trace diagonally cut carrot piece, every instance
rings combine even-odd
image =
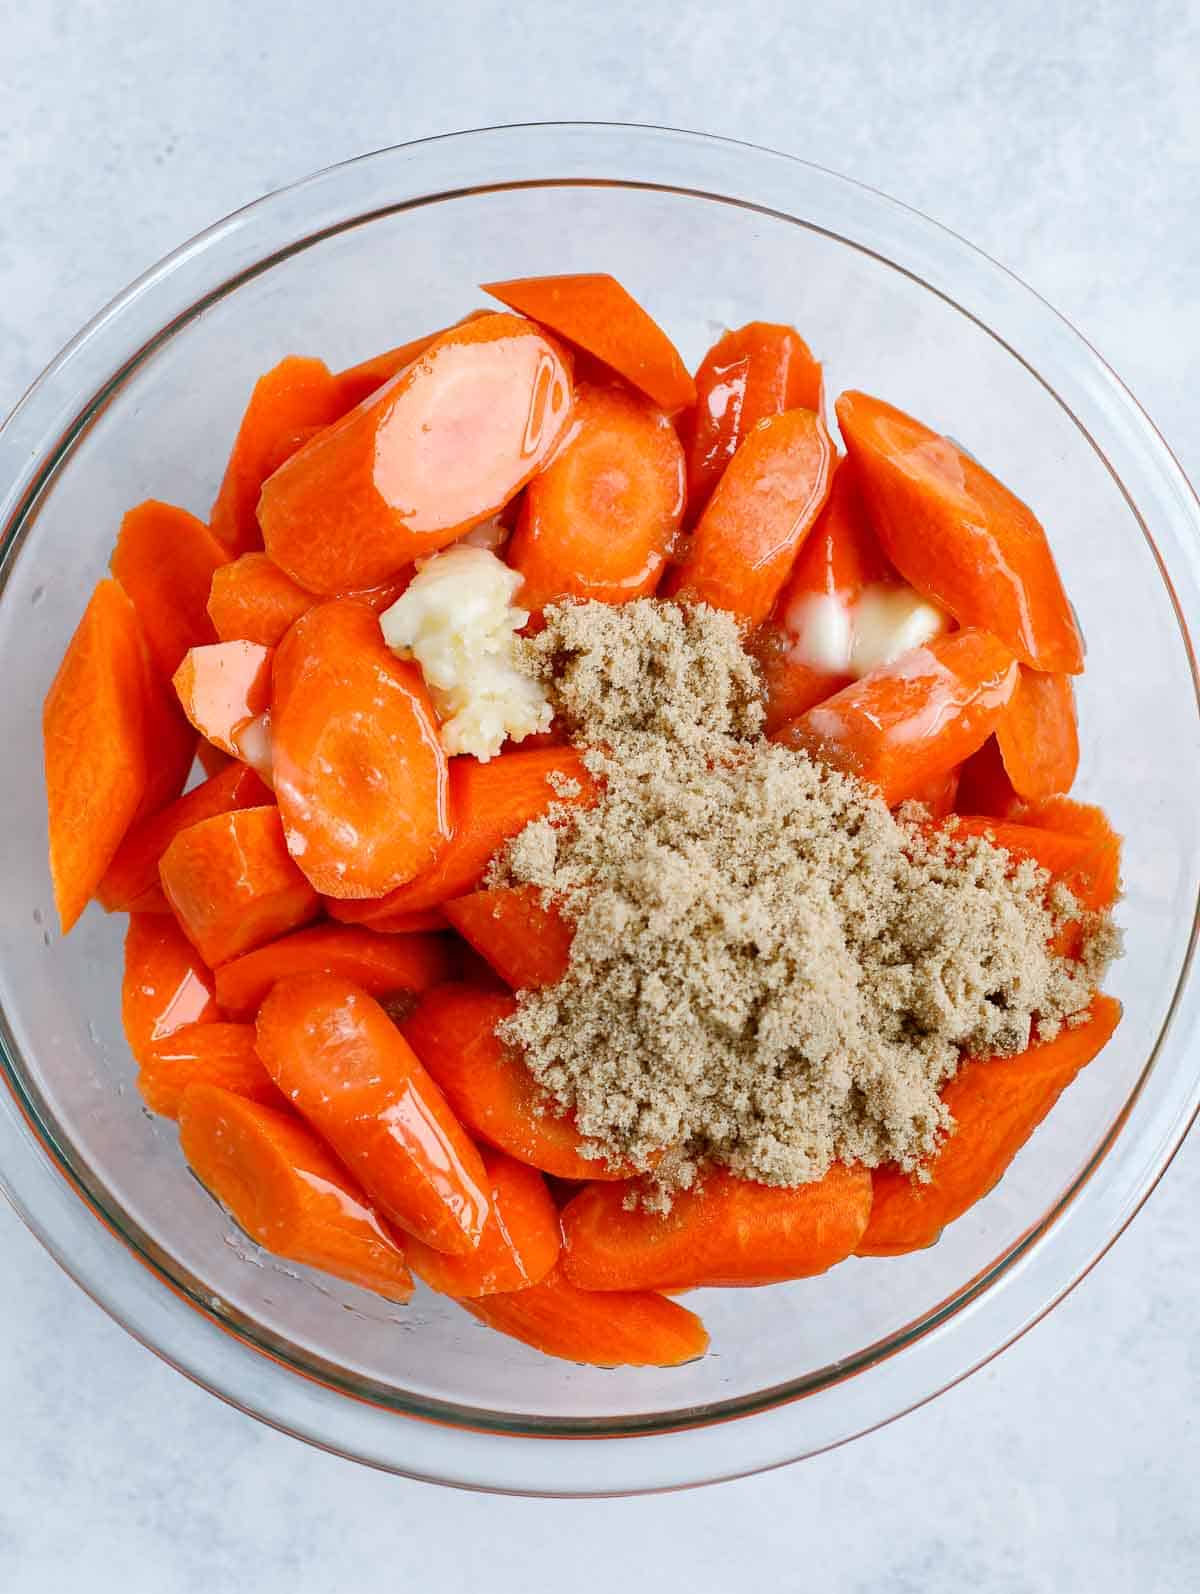
[[[761,420],[798,407],[820,412],[823,386],[821,367],[794,327],[756,321],[724,334],[704,357],[696,373],[697,400],[681,423],[687,459],[687,522],[695,523],[740,444]]]
[[[477,1250],[465,1256],[448,1256],[409,1236],[405,1244],[407,1260],[414,1273],[435,1291],[459,1299],[519,1291],[538,1283],[553,1269],[560,1252],[559,1212],[541,1173],[495,1149],[482,1148],[490,1211]]]
[[[651,1292],[612,1292],[600,1295],[581,1290],[569,1282],[560,1265],[538,1284],[513,1294],[496,1294],[459,1303],[484,1324],[546,1354],[570,1361],[606,1367],[629,1366],[678,1366],[703,1356],[710,1342],[699,1317],[676,1303]]]
[[[122,842],[96,890],[97,898],[108,912],[129,911],[141,906],[141,899],[159,887],[159,860],[176,834],[199,821],[236,808],[260,806],[270,803],[272,796],[255,773],[240,762],[228,762],[224,768],[158,812],[136,822]]]
[[[981,746],[994,729],[1015,687],[1017,664],[1003,644],[986,632],[965,630],[936,639],[875,670],[778,730],[771,739],[805,750],[835,768],[877,785],[890,807],[921,791],[927,781],[953,768]]]
[[[1016,690],[996,729],[996,737],[1005,770],[1015,791],[1023,798],[1037,800],[1070,791],[1078,769],[1079,747],[1073,683],[1070,675],[1037,673],[1022,665]]]
[[[574,930],[553,907],[544,907],[539,889],[529,885],[482,890],[446,903],[444,912],[452,925],[512,989],[537,988],[557,983],[566,972]]]
[[[217,1000],[222,1009],[234,1017],[252,1017],[277,981],[299,973],[328,973],[353,981],[371,996],[382,998],[402,991],[420,993],[449,978],[455,961],[449,937],[425,934],[382,935],[360,927],[318,924],[270,943],[221,966],[216,975]]]
[[[300,587],[262,551],[250,551],[214,572],[207,600],[207,612],[217,639],[223,642],[241,641],[273,648],[280,642],[292,623],[316,603],[314,596]]]
[[[403,1302],[410,1298],[413,1284],[400,1247],[379,1220],[359,1188],[312,1131],[293,1116],[208,1084],[195,1084],[184,1093],[179,1113],[182,1149],[194,1173],[252,1239],[276,1255],[338,1277],[392,1301]]]
[[[293,975],[275,986],[264,1002],[257,1020],[257,1049],[280,1089],[340,1157],[386,1216],[436,1250],[463,1256],[478,1247],[488,1216],[487,1180],[480,1155],[414,1052],[378,1003],[354,983],[330,974]]]
[[[1005,769],[996,738],[994,734],[960,766],[959,788],[955,804],[957,811],[963,815],[990,816],[1000,819],[1012,817],[1020,802]]]
[[[210,644],[190,649],[173,677],[176,692],[189,721],[208,741],[233,757],[239,757],[238,733],[253,719],[264,712],[270,704],[272,651],[258,644],[238,641]]]
[[[627,391],[578,385],[574,421],[568,442],[525,491],[520,517],[505,554],[506,561],[525,577],[519,601],[534,614],[564,597],[620,604],[654,592],[680,524],[684,501],[683,453],[668,416]]]
[[[297,452],[264,485],[258,511],[268,554],[297,582],[315,593],[331,595],[388,581],[418,557],[446,545],[498,511],[543,465],[564,434],[572,408],[569,358],[528,321],[496,313],[459,326],[443,334],[381,390]]]
[[[296,622],[275,655],[272,721],[274,783],[290,849],[305,875],[324,896],[376,899],[419,876],[444,851],[450,831],[447,759],[438,738],[436,716],[419,666],[398,660],[384,644],[376,615],[363,603],[350,599],[319,605]]]
[[[381,930],[396,928],[408,914],[439,906],[476,888],[496,850],[531,821],[545,814],[555,803],[588,805],[596,800],[597,786],[578,752],[569,746],[508,751],[484,764],[468,756],[449,761],[451,838],[431,867],[410,882],[377,901],[330,906],[332,915],[347,922],[363,922]]]
[[[669,413],[695,403],[696,387],[676,349],[662,329],[615,278],[607,274],[577,274],[520,279],[482,284],[483,290],[512,309],[544,325],[616,370],[621,376]]]
[[[144,1053],[137,1084],[145,1104],[156,1114],[177,1119],[184,1092],[194,1084],[216,1085],[226,1091],[286,1112],[288,1105],[265,1069],[255,1050],[253,1025],[215,1021],[192,1023],[172,1032],[168,1037],[153,1042]]]
[[[132,913],[125,938],[122,992],[122,1022],[129,1048],[140,1065],[146,1061],[154,1045],[187,1026],[213,1021],[218,1017],[210,973],[171,915]]]
[[[489,310],[475,310],[448,326],[372,356],[337,373],[335,377],[343,414],[355,407],[407,367],[437,339],[456,326],[493,313]]]
[[[116,581],[104,580],[96,588],[46,696],[43,709],[43,734],[48,813],[50,869],[56,904],[64,933],[77,921],[143,802],[149,765],[145,720],[145,678],[142,644],[133,607]]]
[[[895,1255],[932,1245],[947,1226],[985,1196],[1002,1177],[1015,1156],[1079,1071],[1096,1057],[1110,1039],[1121,1018],[1121,1003],[1101,993],[1093,1001],[1089,1022],[1079,1027],[1064,1027],[1053,1041],[1035,1045],[1018,1057],[968,1060],[941,1093],[956,1125],[929,1165],[929,1182],[922,1182],[894,1167],[879,1168],[873,1173],[874,1199],[870,1220],[856,1250],[862,1256]]]
[[[443,1092],[455,1112],[473,1133],[540,1171],[567,1179],[624,1179],[634,1171],[629,1168],[611,1168],[598,1156],[584,1156],[587,1146],[571,1118],[547,1109],[547,1097],[519,1057],[507,1050],[495,1036],[496,1025],[515,1011],[515,1000],[505,992],[459,983],[447,983],[425,994],[400,1029]]]
[[[835,458],[834,446],[820,417],[810,410],[793,410],[765,419],[747,436],[723,474],[693,532],[682,561],[664,580],[662,592],[678,601],[707,604],[737,614],[750,628],[760,624],[769,616],[802,545],[815,524],[829,493]]]
[[[846,392],[837,401],[838,420],[850,456],[857,468],[871,520],[888,557],[910,584],[951,612],[964,627],[983,627],[997,635],[1020,661],[1040,670],[1079,673],[1083,667],[1083,646],[1043,529],[1029,508],[957,445],[892,406],[858,392]]]
[[[563,1271],[573,1283],[588,1290],[672,1289],[716,1285],[763,1285],[822,1273],[855,1251],[871,1212],[871,1175],[867,1169],[835,1164],[822,1179],[793,1188],[770,1188],[717,1170],[692,1189],[676,1192],[669,1214],[638,1208],[627,1210],[627,1191],[619,1185],[590,1184],[570,1201],[561,1213],[564,1239]]]
[[[202,820],[177,834],[160,859],[160,880],[168,900],[186,934],[211,969],[313,919],[319,909],[316,894],[295,865],[286,848],[278,811],[273,805],[231,811]]]
[[[202,521],[179,507],[149,499],[124,515],[110,568],[134,605],[154,663],[163,677],[171,677],[190,648],[217,640],[205,607],[214,575],[226,562],[229,556]]]
[[[282,465],[312,428],[325,428],[343,411],[340,386],[321,360],[289,355],[257,381],[240,425],[210,519],[212,534],[233,556],[263,546],[256,511],[263,483]]]
[[[955,837],[984,836],[1018,860],[1029,858],[1047,870],[1056,881],[1067,887],[1086,910],[1099,911],[1112,906],[1118,893],[1119,875],[1119,839],[1110,831],[1104,835],[1074,833],[1037,824],[994,820],[985,816],[962,816],[953,819],[947,829]]]

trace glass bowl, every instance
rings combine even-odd
[[[47,370],[0,432],[4,532],[0,632],[4,839],[0,1176],[17,1209],[72,1276],[141,1341],[227,1401],[309,1441],[401,1474],[475,1487],[552,1494],[635,1492],[692,1484],[781,1464],[849,1439],[931,1397],[996,1353],[1060,1298],[1124,1228],[1168,1163],[1198,1105],[1198,1075],[1191,1049],[1199,996],[1190,974],[1200,863],[1200,723],[1190,629],[1200,615],[1200,506],[1156,431],[1096,353],[1030,290],[956,237],[878,193],[780,154],[679,132],[616,125],[500,127],[383,151],[314,176],[230,216],[156,266],[94,320]],[[872,390],[953,435],[1034,506],[1046,524],[1091,649],[1079,696],[1084,750],[1078,793],[1102,802],[1127,838],[1126,956],[1111,978],[1127,1012],[1114,1043],[1071,1089],[995,1191],[922,1255],[849,1262],[820,1278],[770,1290],[702,1292],[690,1299],[713,1333],[711,1355],[680,1370],[598,1371],[541,1358],[424,1291],[405,1310],[270,1258],[244,1239],[184,1169],[173,1126],[141,1108],[118,1014],[122,922],[92,908],[67,942],[57,934],[47,872],[39,739],[40,701],[129,504],[153,495],[205,515],[253,379],[288,351],[319,353],[338,366],[452,320],[479,302],[478,280],[572,270],[611,270],[661,318],[692,364],[722,328],[755,319],[795,322],[825,363],[828,387]]]

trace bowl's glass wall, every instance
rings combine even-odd
[[[616,1430],[675,1425],[765,1401],[781,1386],[828,1385],[939,1314],[1038,1228],[1104,1148],[1144,1069],[1168,1012],[1187,952],[1197,892],[1200,755],[1190,657],[1167,584],[1119,482],[1063,405],[1010,350],[949,301],[873,254],[796,222],[695,195],[586,183],[460,195],[373,218],[286,255],[169,332],[109,393],[42,493],[9,568],[0,606],[0,726],[6,881],[0,897],[0,997],[32,1110],[103,1212],[189,1294],[288,1360],[401,1407],[461,1414],[473,1424],[526,1431],[588,1422]],[[1103,803],[1127,837],[1126,957],[1111,977],[1127,1016],[1113,1044],[1066,1096],[998,1188],[927,1253],[898,1260],[852,1261],[820,1279],[758,1292],[706,1292],[693,1299],[712,1332],[713,1353],[683,1370],[609,1373],[551,1362],[495,1335],[424,1290],[404,1310],[268,1257],[240,1236],[184,1169],[173,1127],[142,1108],[119,1019],[121,922],[92,909],[68,941],[57,934],[47,875],[39,742],[40,701],[93,582],[103,573],[122,511],[145,496],[163,497],[205,514],[245,398],[257,374],[287,352],[318,353],[336,367],[455,318],[480,302],[477,280],[573,269],[611,269],[659,316],[692,364],[722,328],[756,318],[794,322],[824,360],[829,394],[854,385],[882,395],[955,437],[1031,503],[1046,524],[1090,647],[1079,699],[1084,753],[1077,794]]]

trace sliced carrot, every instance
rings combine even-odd
[[[804,541],[812,529],[829,493],[835,456],[833,444],[821,419],[813,411],[798,409],[765,419],[747,436],[728,465],[695,528],[681,562],[663,582],[663,595],[734,612],[752,628],[764,622],[776,601]]]
[[[483,284],[483,289],[508,307],[537,321],[608,365],[661,408],[671,413],[695,403],[696,387],[674,345],[659,326],[616,279],[606,274],[575,274],[521,279]]]
[[[315,597],[300,587],[262,551],[251,551],[228,563],[214,573],[207,602],[207,611],[217,638],[223,642],[244,641],[267,647],[277,646],[293,622],[317,603]]]
[[[258,510],[268,554],[300,584],[315,593],[332,594],[388,581],[417,557],[446,545],[493,514],[539,470],[563,436],[571,414],[571,380],[566,357],[531,324],[512,316],[496,313],[448,330],[376,394],[295,454],[264,486]]]
[[[960,814],[990,816],[1001,819],[1011,817],[1020,802],[1005,769],[996,738],[994,734],[960,766],[959,786],[955,806]]]
[[[548,603],[564,598],[619,603],[647,595],[655,590],[680,523],[684,501],[683,454],[675,431],[665,414],[632,394],[615,389],[583,386],[576,388],[575,415],[568,443],[526,489],[521,515],[506,552],[506,561],[525,577],[520,602],[536,614]]]
[[[1054,1040],[1035,1045],[1019,1056],[967,1060],[942,1092],[942,1100],[954,1119],[954,1127],[928,1166],[928,1183],[893,1167],[878,1168],[873,1174],[874,1200],[870,1220],[856,1250],[860,1256],[897,1255],[934,1244],[944,1228],[985,1196],[999,1181],[1022,1146],[1075,1077],[1106,1045],[1121,1019],[1121,1004],[1101,993],[1094,998],[1088,1022],[1078,1027],[1065,1026]]]
[[[1022,804],[1014,816],[1022,822],[1104,843],[1119,850],[1122,841],[1104,811],[1099,806],[1082,803],[1064,796],[1053,796],[1042,801]]]
[[[143,639],[143,730],[147,774],[145,789],[135,817],[135,823],[160,811],[175,800],[183,789],[193,765],[200,739],[183,712],[169,678],[160,674]]]
[[[445,904],[445,913],[451,924],[512,989],[536,988],[557,983],[566,972],[574,931],[553,906],[544,906],[540,889],[529,885],[478,891]]]
[[[234,810],[207,818],[176,834],[160,860],[160,877],[164,892],[185,933],[212,969],[305,923],[319,911],[316,895],[287,852],[278,811],[273,805]]]
[[[477,1249],[468,1255],[446,1255],[411,1237],[404,1246],[410,1267],[421,1280],[440,1293],[460,1299],[515,1292],[539,1283],[553,1268],[561,1251],[558,1209],[540,1172],[492,1148],[482,1149],[490,1211]]]
[[[138,1089],[147,1106],[156,1114],[177,1119],[183,1094],[192,1084],[214,1085],[250,1100],[287,1112],[288,1105],[257,1056],[253,1024],[218,1022],[199,1022],[181,1027],[166,1038],[154,1042],[144,1053],[138,1078]]]
[[[602,1159],[583,1155],[588,1144],[579,1134],[572,1117],[557,1114],[521,1059],[503,1046],[495,1034],[496,1025],[515,1011],[515,1000],[505,992],[459,983],[445,984],[425,994],[400,1029],[444,1093],[455,1113],[474,1134],[543,1172],[567,1179],[623,1179],[633,1171],[628,1168],[610,1168]]]
[[[710,1341],[700,1319],[681,1305],[651,1292],[614,1292],[601,1295],[580,1290],[568,1281],[559,1265],[538,1284],[513,1294],[497,1294],[459,1303],[482,1323],[548,1355],[575,1362],[607,1367],[628,1366],[677,1366],[704,1356]]]
[[[403,936],[382,935],[363,928],[320,924],[272,942],[221,966],[216,975],[217,1000],[222,1009],[234,1017],[252,1017],[275,984],[281,979],[297,973],[329,973],[353,981],[373,997],[385,997],[401,991],[420,993],[450,977],[455,962],[449,937],[415,934]]]
[[[772,739],[809,752],[835,768],[877,785],[890,807],[919,792],[926,783],[962,762],[991,735],[1015,686],[1018,666],[1005,646],[987,632],[964,630],[936,639],[875,670],[778,730]]]
[[[561,1214],[564,1240],[563,1269],[570,1281],[587,1290],[677,1289],[697,1286],[762,1285],[819,1274],[855,1252],[871,1211],[871,1175],[865,1168],[835,1164],[821,1180],[791,1188],[771,1188],[717,1170],[692,1189],[675,1193],[670,1213],[627,1207],[628,1191],[620,1185],[589,1185],[568,1203]]]
[[[242,419],[210,520],[212,534],[234,556],[263,546],[256,513],[263,483],[286,461],[312,427],[325,428],[342,412],[341,388],[322,360],[289,355],[264,375],[255,386]]]
[[[1097,911],[1110,907],[1116,899],[1119,879],[1119,840],[1112,833],[1102,836],[1082,834],[1021,822],[993,820],[989,817],[961,816],[952,821],[951,834],[956,837],[985,836],[1016,859],[1031,859],[1049,872],[1056,881],[1067,887],[1086,910]]]
[[[555,804],[588,805],[595,801],[598,790],[579,753],[571,746],[506,752],[484,764],[470,757],[458,757],[449,762],[451,839],[431,868],[404,886],[375,902],[331,907],[333,915],[348,922],[364,922],[381,929],[397,928],[396,921],[418,911],[440,906],[477,888],[490,860],[503,843]]]
[[[959,768],[955,767],[947,772],[934,776],[917,791],[911,794],[909,800],[922,804],[928,810],[931,820],[940,821],[954,812],[959,784]]]
[[[279,1257],[323,1271],[398,1303],[410,1299],[413,1284],[400,1247],[382,1225],[359,1188],[312,1131],[294,1117],[210,1084],[195,1084],[184,1093],[179,1114],[182,1151],[194,1173],[251,1239]]]
[[[449,921],[440,907],[410,912],[382,913],[371,921],[370,928],[378,934],[407,934],[417,932],[444,930],[449,929]],[[333,920],[354,924],[358,922],[367,904],[324,898],[321,905]]]
[[[768,734],[850,684],[851,676],[832,673],[806,662],[804,644],[809,630],[824,618],[823,607],[833,602],[848,608],[869,584],[896,579],[869,526],[853,468],[844,459],[835,470],[828,498],[809,537],[804,542],[769,619],[753,639],[752,650],[758,660],[764,683],[766,714],[764,728]]]
[[[270,705],[272,650],[259,644],[243,641],[231,641],[191,648],[174,674],[174,686],[187,718],[205,739],[233,757],[239,756],[238,733]]]
[[[380,1005],[355,983],[329,974],[294,975],[275,985],[261,1007],[256,1024],[259,1055],[284,1094],[335,1151],[387,1217],[435,1249],[462,1255],[478,1247],[488,1216],[487,1179],[480,1155],[414,1052]]]
[[[365,603],[347,599],[317,606],[296,622],[275,655],[272,725],[274,782],[289,846],[303,873],[323,895],[338,898],[378,898],[416,877],[442,853],[450,833],[447,759],[438,740],[436,715],[418,665],[398,660],[383,642],[377,617]]]
[[[822,400],[822,370],[802,338],[791,326],[754,322],[724,334],[704,357],[696,373],[697,402],[681,423],[687,458],[687,518],[690,524],[697,519],[737,448],[761,420],[797,407],[820,412]]]
[[[43,735],[48,814],[50,869],[56,905],[64,933],[74,925],[104,874],[144,799],[150,762],[145,737],[145,665],[136,617],[130,601],[115,580],[104,580],[96,587],[46,696],[43,708]]]
[[[997,635],[1020,661],[1040,670],[1079,673],[1083,667],[1083,646],[1043,529],[1028,507],[958,446],[892,406],[858,392],[846,392],[837,401],[837,415],[850,457],[856,463],[871,520],[887,555],[909,583],[952,613],[963,626],[985,628]]]
[[[228,554],[203,522],[179,507],[150,499],[125,514],[109,568],[134,605],[152,657],[162,676],[171,677],[190,648],[217,640],[205,608],[214,575],[227,561]]]
[[[203,738],[198,738],[196,750],[196,758],[206,777],[211,777],[227,767],[231,761],[230,756]]]
[[[335,377],[343,413],[355,407],[407,367],[439,337],[452,328],[448,326],[393,348],[383,351],[337,373]],[[451,325],[456,326],[493,313],[489,310],[474,310]]]
[[[154,1045],[187,1026],[212,1021],[218,1017],[211,976],[182,930],[171,915],[132,913],[125,938],[122,992],[122,1023],[130,1049],[139,1064],[145,1063]]]
[[[141,905],[140,900],[159,886],[158,862],[172,840],[181,831],[204,819],[239,808],[268,805],[271,795],[255,773],[239,762],[229,762],[217,773],[158,812],[135,823],[119,847],[96,890],[96,896],[107,911],[128,911]]]
[[[1070,675],[1037,673],[1022,665],[1015,693],[995,731],[1004,766],[1014,789],[1022,798],[1037,800],[1070,791],[1078,769],[1079,747],[1073,683]]]

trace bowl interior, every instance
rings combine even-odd
[[[357,218],[257,264],[136,352],[67,441],[8,562],[0,610],[0,727],[6,855],[0,997],[7,1020],[13,1079],[39,1132],[113,1226],[193,1301],[290,1365],[388,1406],[509,1433],[640,1432],[704,1422],[835,1383],[889,1355],[1025,1265],[1027,1243],[1074,1192],[1105,1151],[1152,1056],[1186,959],[1196,907],[1200,772],[1196,700],[1188,642],[1151,538],[1108,462],[1037,370],[1037,348],[1017,353],[949,299],[875,253],[797,219],[705,195],[621,183],[553,182],[458,193],[394,209],[386,184]],[[121,922],[92,908],[69,941],[58,936],[47,877],[39,739],[41,699],[92,585],[103,572],[123,510],[149,496],[207,513],[247,393],[257,375],[287,352],[316,353],[337,367],[442,324],[480,303],[479,279],[598,268],[614,272],[659,316],[692,365],[721,329],[755,319],[794,322],[825,363],[828,393],[865,387],[950,433],[1031,503],[1046,525],[1090,647],[1078,698],[1084,750],[1077,795],[1103,803],[1127,838],[1126,954],[1110,981],[1127,1014],[1114,1043],[1068,1093],[998,1187],[927,1253],[896,1260],[853,1261],[816,1280],[754,1292],[700,1292],[690,1300],[712,1331],[713,1353],[684,1369],[610,1373],[552,1362],[493,1334],[424,1289],[403,1309],[270,1258],[242,1237],[184,1169],[173,1127],[142,1108],[120,1022]]]

